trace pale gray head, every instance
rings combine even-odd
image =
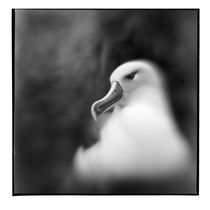
[[[162,88],[164,83],[163,78],[159,69],[156,65],[149,61],[145,60],[140,60],[138,61],[131,61],[123,64],[116,68],[110,77],[111,86],[110,90],[105,97],[97,101],[92,105],[91,110],[92,115],[95,120],[103,113],[120,102],[123,97],[123,103],[127,103],[138,90],[145,88],[155,89]]]

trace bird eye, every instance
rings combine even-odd
[[[125,79],[132,80],[133,80],[137,72],[134,72],[125,76]]]

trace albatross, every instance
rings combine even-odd
[[[76,153],[74,160],[74,168],[78,179],[85,183],[95,184],[99,186],[107,186],[111,183],[118,182],[124,182],[124,180],[137,181],[145,183],[162,183],[167,180],[178,180],[178,177],[187,177],[179,187],[187,180],[191,179],[189,175],[192,167],[192,156],[190,146],[178,127],[173,116],[166,90],[165,78],[161,73],[161,68],[149,60],[139,60],[125,63],[116,68],[110,76],[110,81],[111,87],[107,94],[101,99],[92,104],[91,110],[92,118],[98,123],[103,122],[98,141],[94,145],[87,149],[80,147]],[[106,111],[111,109],[113,109],[112,113]]]

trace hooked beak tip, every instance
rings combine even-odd
[[[96,113],[94,109],[95,109],[95,103],[97,102],[93,103],[93,105],[91,107],[91,114],[95,122],[97,121],[97,117]]]
[[[111,87],[109,91],[106,95],[106,96],[99,100],[93,103],[92,107],[91,108],[91,113],[94,120],[97,121],[98,117],[103,113],[113,107],[116,103],[118,101],[121,99],[123,95],[123,91],[120,85],[117,81],[113,81],[115,82],[112,82]]]

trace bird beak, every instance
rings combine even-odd
[[[115,103],[121,99],[123,95],[123,91],[120,85],[117,81],[113,81],[115,82],[112,82],[111,87],[109,91],[106,95],[106,96],[99,100],[94,103],[93,104],[91,108],[91,113],[94,120],[96,121],[99,116],[106,111],[111,108],[115,105],[117,104]]]

